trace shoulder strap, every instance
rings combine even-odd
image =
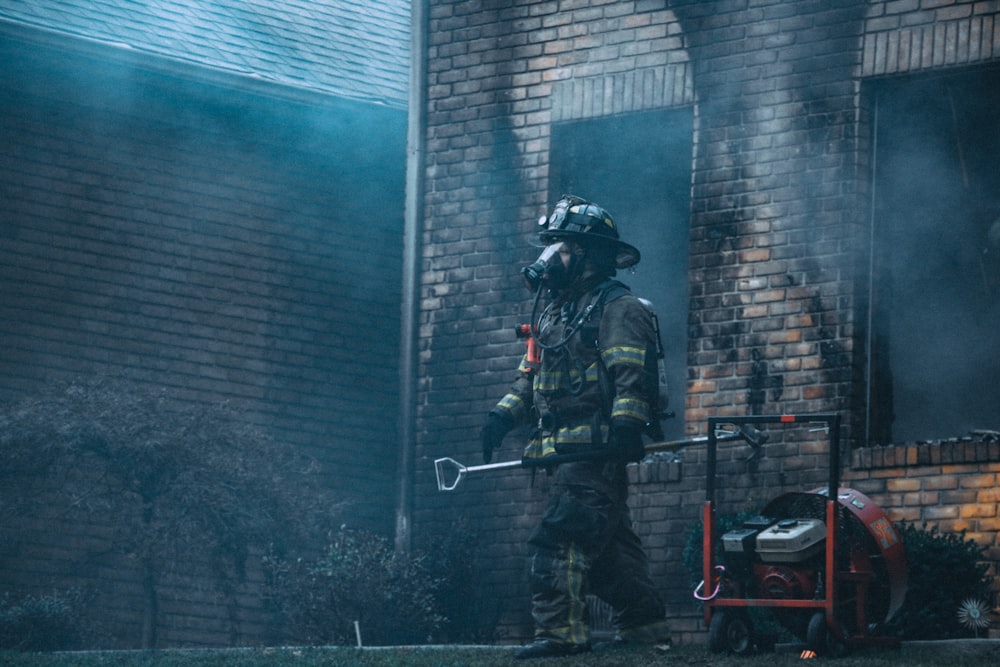
[[[606,303],[632,292],[629,287],[619,281],[610,278],[597,285],[594,291],[599,293],[598,303],[599,307]]]
[[[621,282],[608,278],[597,284],[590,292],[590,303],[580,315],[578,321],[578,328],[590,332],[587,337],[593,346],[598,347],[597,332],[603,313],[603,309],[605,304],[631,292],[630,288]]]
[[[601,414],[606,423],[609,423],[612,410],[615,391],[610,372],[604,362],[600,347],[600,343],[595,331],[594,342],[598,349],[597,360],[598,382],[601,399]],[[596,313],[596,321],[599,327],[605,303],[609,302],[630,293],[629,287],[619,281],[608,278],[597,285],[594,290],[597,295],[592,313]]]

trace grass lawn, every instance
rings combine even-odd
[[[743,657],[726,654],[711,654],[706,647],[697,645],[678,647],[665,654],[658,654],[647,648],[632,648],[606,652],[597,652],[571,658],[513,661],[511,648],[449,647],[345,648],[269,648],[214,650],[180,650],[62,653],[26,653],[0,652],[0,664],[11,667],[97,666],[150,667],[286,667],[491,667],[520,665],[535,665],[541,667],[639,667],[658,665],[710,667],[777,667],[823,662],[841,667],[977,667],[1000,664],[1000,642],[993,640],[968,641],[907,643],[898,649],[863,649],[838,658],[818,658],[805,662],[796,649],[779,647],[778,652]]]

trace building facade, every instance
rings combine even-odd
[[[1,398],[11,402],[54,380],[113,373],[187,394],[192,402],[229,400],[322,462],[359,523],[417,549],[472,536],[480,586],[469,608],[494,640],[523,641],[531,633],[525,541],[543,507],[548,477],[522,470],[470,475],[451,493],[437,490],[434,460],[446,456],[477,464],[481,422],[511,381],[524,344],[512,331],[532,315],[518,270],[535,258],[534,223],[566,191],[606,206],[644,257],[636,272],[619,276],[658,308],[674,417],[665,424],[668,440],[704,435],[709,417],[833,412],[842,415],[843,482],[873,497],[892,517],[972,536],[1000,563],[997,337],[1000,245],[996,113],[1000,76],[1000,6],[986,1],[429,0],[420,3],[180,2],[136,9],[134,3],[0,2],[3,97],[0,101]],[[704,629],[684,555],[706,496],[705,450],[696,446],[632,466],[634,516],[679,639],[701,641]],[[757,510],[777,494],[823,486],[829,461],[826,436],[774,429],[766,446],[749,462],[744,446],[725,447],[718,472],[721,511]],[[260,644],[269,640],[255,580],[246,583],[236,615],[198,580],[178,584],[161,616],[160,645]],[[77,564],[74,548],[4,543],[0,548],[4,587],[39,591],[58,586]],[[120,572],[96,582],[121,647],[134,646],[138,582]],[[526,433],[512,433],[497,456],[516,460]],[[417,85],[407,96],[410,10]]]
[[[997,3],[927,0],[893,2],[582,0],[505,2],[429,0],[426,21],[421,239],[413,518],[417,535],[439,536],[458,524],[475,526],[485,563],[484,590],[502,603],[494,610],[500,636],[523,639],[530,634],[524,540],[542,509],[546,477],[517,471],[471,477],[452,493],[437,492],[431,461],[443,456],[478,463],[478,433],[486,413],[508,385],[523,349],[512,329],[530,317],[531,305],[518,271],[534,259],[534,223],[567,191],[594,200],[612,212],[625,239],[639,246],[644,256],[634,275],[619,276],[657,305],[664,333],[673,409],[668,438],[704,435],[709,416],[837,413],[843,416],[844,483],[871,495],[896,518],[929,523],[948,531],[966,529],[997,560],[998,402],[990,378],[998,371],[997,226],[995,96],[1000,37]],[[701,631],[682,552],[704,498],[705,453],[692,447],[677,460],[649,460],[634,467],[634,517],[680,633]],[[747,465],[735,451],[720,470],[722,506],[732,511],[757,508],[778,492],[818,487],[826,478],[825,445],[774,434],[762,457]],[[522,434],[508,436],[506,457],[518,457]]]
[[[227,403],[280,441],[293,445],[316,460],[332,493],[348,508],[344,520],[383,534],[392,534],[395,504],[400,290],[404,194],[409,21],[406,3],[381,3],[377,13],[353,3],[176,2],[172,3],[0,2],[0,345],[0,398],[5,408],[57,385],[83,378],[118,377],[193,405]],[[74,588],[94,594],[87,615],[105,630],[104,647],[137,648],[143,631],[142,578],[129,566],[112,567],[99,511],[90,525],[69,526],[50,520],[59,508],[40,509],[33,529],[12,534],[6,506],[0,551],[0,590],[15,597]],[[187,575],[205,570],[192,561],[162,580],[157,646],[258,644],[273,640],[258,567],[226,597],[207,579]]]

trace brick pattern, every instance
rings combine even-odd
[[[855,167],[857,112],[851,79],[858,55],[844,36],[861,18],[856,8],[843,7],[815,13],[795,2],[751,12],[735,11],[708,20],[709,27],[690,37],[698,97],[702,100],[692,203],[692,306],[688,361],[693,377],[688,389],[686,418],[690,429],[700,429],[711,414],[807,413],[850,409],[853,354],[852,269],[858,265],[861,200],[854,198],[864,186]],[[841,48],[819,48],[820,43],[843,39]]]
[[[674,13],[668,10],[630,13],[629,3],[619,3],[613,7],[603,7],[590,10],[589,16],[600,16],[611,32],[599,39],[582,23],[577,23],[568,12],[563,15],[561,25],[556,21],[558,39],[546,45],[545,52],[556,57],[555,66],[547,78],[554,80],[552,91],[552,121],[557,122],[693,104],[694,95],[690,60],[682,39],[680,26]]]
[[[851,469],[844,476],[845,484],[858,489],[880,504],[894,521],[905,521],[919,527],[936,528],[943,533],[965,532],[965,537],[985,548],[984,557],[990,568],[987,574],[993,577],[995,595],[1000,595],[1000,473],[1000,443],[993,437],[868,448],[854,452]]]
[[[861,3],[690,1],[675,2],[590,0],[491,2],[434,0],[430,3],[423,256],[418,460],[449,456],[472,462],[478,459],[477,435],[484,413],[503,392],[522,349],[509,330],[530,315],[516,270],[532,257],[526,241],[546,203],[550,124],[656,107],[695,104],[696,132],[691,198],[691,301],[685,419],[692,434],[702,431],[709,415],[839,412],[846,416],[840,442],[855,446],[864,396],[863,295],[867,273],[868,119],[858,97],[859,77],[889,73],[886,62],[903,58],[883,45],[920,26],[932,38],[911,39],[911,71],[993,59],[987,33],[998,10],[995,3],[932,1]],[[530,635],[523,543],[541,510],[547,479],[521,471],[471,478],[453,494],[439,494],[430,469],[417,469],[415,530],[431,541],[461,520],[476,527],[488,565],[482,588],[503,604],[498,630],[508,640]],[[634,469],[634,519],[650,550],[655,581],[667,592],[672,617],[682,636],[696,638],[702,631],[680,554],[704,498],[704,462],[698,449],[684,451],[681,463],[645,464]],[[826,481],[827,456],[812,441],[785,437],[769,444],[767,455],[747,465],[738,454],[720,464],[727,483],[721,503],[729,509],[763,504],[781,491],[815,488]],[[891,508],[900,496],[865,485],[877,502]],[[506,458],[515,457],[523,433],[510,436]],[[862,482],[867,469],[860,465],[844,482]],[[920,484],[951,468],[929,469]]]
[[[122,557],[114,539],[114,529],[96,516],[82,524],[67,520],[64,494],[47,503],[45,495],[37,493],[30,498],[34,508],[29,521],[25,515],[5,516],[5,539],[11,535],[28,536],[22,540],[5,540],[0,547],[0,591],[46,595],[72,588],[84,591],[89,595],[85,614],[89,627],[102,635],[88,639],[100,642],[103,648],[139,648],[145,605],[142,573],[135,560]],[[157,617],[158,629],[157,645],[161,647],[207,647],[272,644],[282,640],[272,617],[262,604],[261,595],[266,581],[257,559],[249,558],[245,579],[233,583],[230,598],[210,582],[215,580],[212,563],[191,556],[183,560],[179,559],[160,573]]]
[[[394,528],[399,300],[405,114],[383,108],[361,107],[318,96],[300,105],[241,91],[178,81],[146,70],[106,49],[43,48],[31,36],[8,33],[0,43],[0,88],[0,321],[0,401],[16,402],[47,382],[97,374],[125,376],[195,402],[229,401],[275,435],[315,456],[350,510],[349,521],[387,534]],[[199,565],[193,562],[164,597],[162,639],[172,645],[226,645],[233,639],[217,600],[195,576]],[[50,531],[38,544],[4,545],[0,557],[0,590],[82,585],[65,578],[83,538],[81,526]],[[96,570],[88,580],[97,590],[121,592],[103,619],[124,647],[137,645],[136,580],[128,573]],[[261,620],[259,585],[241,591],[239,642],[252,643],[270,633]]]
[[[875,76],[978,63],[1000,57],[1000,24],[996,20],[997,7],[995,3],[972,0],[962,1],[926,2],[910,1],[871,2],[863,39],[862,76]]]
[[[693,104],[693,91],[690,66],[686,63],[628,71],[604,76],[585,77],[557,83],[553,89],[553,121],[569,121],[653,109]]]

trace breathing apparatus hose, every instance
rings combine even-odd
[[[603,299],[604,292],[600,293],[577,317],[558,342],[550,345],[543,343],[540,339],[539,334],[542,320],[555,303],[549,303],[539,315],[538,308],[544,286],[541,282],[536,290],[531,312],[530,322],[534,323],[531,329],[531,336],[538,348],[544,350],[557,350],[565,346],[587,320],[592,312]]]

